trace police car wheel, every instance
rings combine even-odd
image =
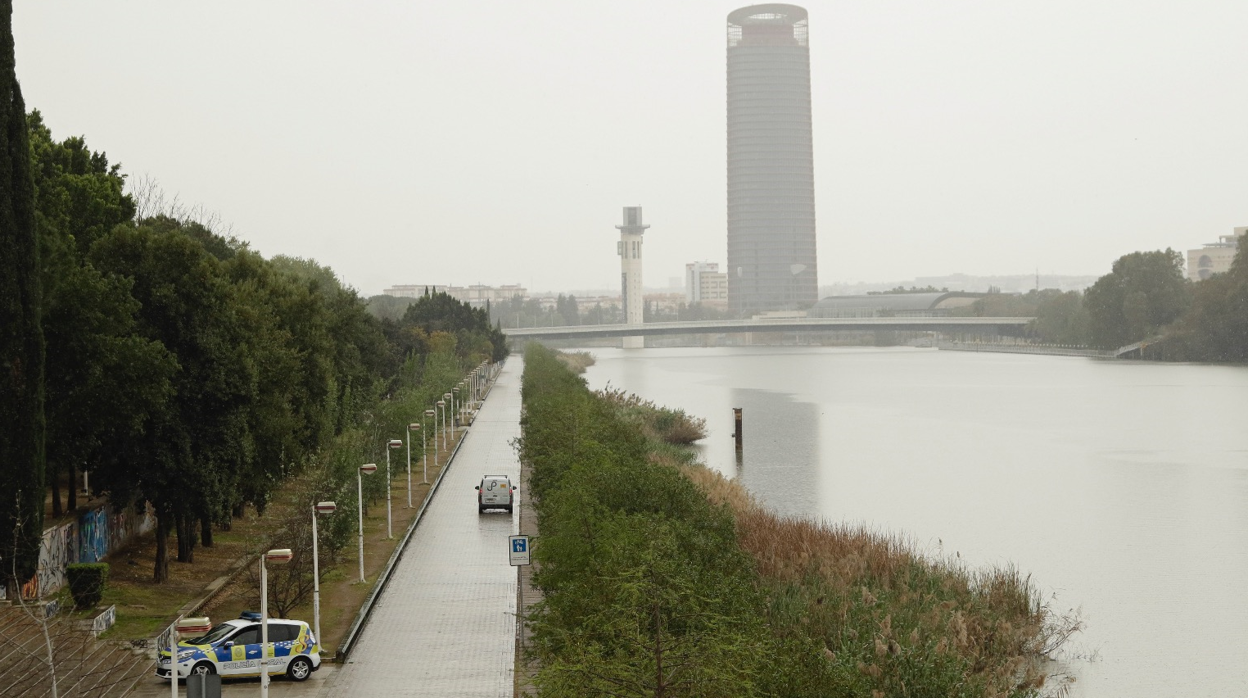
[[[215,674],[216,672],[214,665],[209,662],[200,662],[192,667],[190,674],[193,675],[208,675]]]
[[[303,657],[295,657],[288,666],[287,675],[292,681],[304,681],[309,677],[312,671],[312,667],[310,661]]]

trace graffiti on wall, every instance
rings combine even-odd
[[[66,569],[69,564],[77,561],[77,548],[76,521],[57,527],[45,530],[41,545],[38,566],[35,577],[23,586],[23,597],[32,599],[49,594],[61,588],[65,582]]]
[[[45,530],[41,543],[38,566],[36,575],[22,585],[22,596],[26,599],[35,599],[46,596],[60,589],[66,582],[66,569],[69,564],[77,562],[99,562],[109,553],[120,548],[136,536],[152,531],[155,527],[155,517],[152,508],[145,504],[140,508],[132,507],[119,512],[110,512],[106,505],[86,512],[75,521]],[[0,600],[6,599],[6,590],[0,584]]]
[[[78,519],[78,538],[79,548],[76,561],[82,563],[92,563],[101,561],[110,550],[109,519],[105,506],[88,512]]]

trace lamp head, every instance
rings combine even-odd
[[[374,463],[370,463],[359,466],[359,471],[364,474],[373,474],[377,469],[377,465]]]
[[[176,629],[179,634],[205,633],[212,628],[209,617],[197,617],[195,618],[184,618],[179,620],[176,625]]]
[[[266,561],[273,562],[289,562],[293,557],[293,553],[291,549],[273,549],[266,552],[264,556]]]
[[[336,509],[336,503],[333,501],[323,501],[314,505],[314,509],[317,514],[322,514],[333,513]]]

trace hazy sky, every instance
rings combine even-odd
[[[615,243],[623,205],[642,205],[647,220],[646,283],[661,287],[693,260],[725,261],[725,17],[744,3],[707,1],[320,1],[18,0],[14,18],[19,78],[29,107],[41,109],[56,138],[79,134],[133,175],[148,175],[183,200],[215,211],[260,252],[315,258],[367,295],[395,283],[521,283],[535,290],[617,287],[620,272]],[[1032,273],[1102,274],[1119,255],[1140,249],[1195,247],[1248,222],[1248,4],[1245,0],[889,0],[869,2],[809,2],[820,283],[904,279],[919,275]]]

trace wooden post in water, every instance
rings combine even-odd
[[[741,451],[743,444],[742,413],[742,408],[733,408],[734,420],[734,437],[736,449]]]

